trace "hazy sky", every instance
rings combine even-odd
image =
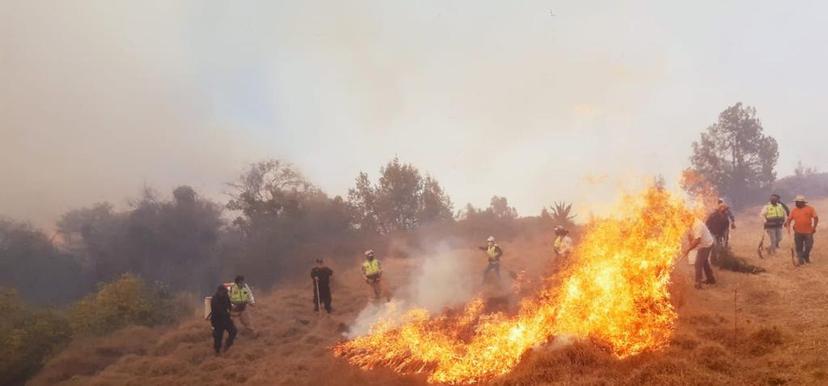
[[[522,214],[535,214],[555,200],[575,201],[583,212],[612,192],[614,184],[660,173],[671,179],[686,165],[691,142],[727,106],[739,101],[756,107],[766,131],[780,143],[779,175],[789,174],[798,160],[826,171],[828,162],[825,104],[828,85],[828,4],[823,2],[735,1],[534,1],[512,2],[458,1],[259,1],[69,1],[51,2],[0,0],[0,214],[47,225],[68,209],[106,200],[122,204],[147,184],[165,193],[176,184],[189,184],[213,198],[250,162],[270,157],[290,160],[329,194],[345,194],[360,169],[375,177],[380,166],[396,155],[438,178],[459,207],[468,202],[484,207],[493,194],[506,196]]]

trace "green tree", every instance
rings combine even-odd
[[[418,170],[412,164],[403,164],[396,158],[381,169],[379,181],[375,188],[377,200],[376,199],[377,212],[384,231],[409,230],[417,227],[423,187],[422,178]]]
[[[221,230],[224,225],[221,206],[209,200],[203,199],[190,186],[179,186],[172,193],[172,199],[163,199],[147,188],[139,198],[131,202],[131,209],[117,213],[108,203],[97,204],[89,208],[76,209],[65,214],[58,223],[58,230],[71,252],[81,257],[84,264],[93,274],[95,283],[115,280],[124,272],[132,272],[148,279],[163,282],[176,289],[199,290],[210,290],[215,286],[219,264],[218,250]]]
[[[227,206],[229,210],[242,212],[233,223],[241,235],[238,250],[231,265],[236,273],[244,273],[248,280],[259,285],[267,285],[307,264],[307,260],[297,264],[297,259],[310,259],[309,256],[331,256],[335,251],[348,252],[340,245],[351,236],[351,218],[348,207],[341,197],[330,198],[306,178],[291,164],[276,159],[254,164],[234,182],[230,184],[233,189]]]
[[[0,219],[0,285],[17,289],[26,301],[43,304],[62,304],[74,300],[90,289],[88,278],[76,256],[58,250],[44,233],[28,224],[8,220]]]
[[[509,206],[508,200],[505,197],[493,196],[490,201],[490,205],[488,209],[487,209],[495,219],[500,220],[512,220],[517,218],[518,216],[517,210],[513,207]]]
[[[418,219],[419,223],[425,223],[435,221],[451,221],[453,218],[453,203],[436,179],[431,176],[426,176],[423,183],[423,188],[421,200],[421,206],[419,210]]]
[[[129,274],[123,274],[120,279],[100,286],[97,292],[90,294],[73,305],[69,312],[69,320],[74,333],[89,335],[103,335],[130,325],[152,326],[171,323],[185,313],[180,304],[176,301],[171,292],[167,291],[162,287],[150,285],[136,276]]]
[[[403,164],[397,157],[380,169],[380,177],[377,184],[371,184],[367,174],[363,172],[357,177],[355,187],[349,190],[348,202],[353,212],[354,224],[360,229],[386,234],[395,231],[411,230],[426,222],[453,220],[453,204],[437,180],[430,176],[423,178],[418,169],[410,164]]]
[[[0,288],[0,384],[6,385],[21,384],[38,370],[49,357],[54,354],[71,339],[71,330],[65,319],[59,314],[50,310],[36,309],[25,304],[18,296],[16,291]]]
[[[775,139],[764,134],[762,124],[756,116],[756,109],[738,103],[725,109],[719,116],[718,121],[709,127],[692,146],[691,169],[701,175],[715,187],[721,195],[726,196],[738,206],[747,204],[756,191],[769,187],[775,181],[776,175],[774,170],[779,156],[777,143]]]
[[[292,164],[278,160],[269,160],[253,164],[237,181],[229,184],[234,189],[230,194],[231,198],[226,205],[228,209],[242,212],[243,216],[235,220],[240,225],[245,226],[257,221],[269,221],[278,218],[294,216],[300,212],[303,205],[309,200],[324,197],[320,189],[306,179]]]
[[[811,167],[803,165],[802,161],[798,161],[797,166],[794,171],[794,176],[800,178],[805,178],[810,177],[818,173],[817,167]]]

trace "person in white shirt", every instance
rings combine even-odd
[[[693,224],[685,235],[687,243],[687,247],[683,252],[682,257],[686,258],[691,251],[696,250],[697,254],[695,262],[695,288],[699,289],[702,288],[702,283],[707,284],[715,284],[715,280],[709,260],[710,253],[715,241],[713,236],[707,227],[702,221],[695,219]],[[706,280],[702,281],[703,274]]]

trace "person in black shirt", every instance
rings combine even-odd
[[[227,288],[223,285],[219,285],[210,302],[211,309],[210,316],[211,323],[213,327],[214,347],[215,352],[218,356],[221,348],[224,332],[228,331],[228,337],[223,350],[227,351],[233,344],[237,334],[237,330],[230,316],[231,304]]]
[[[314,311],[319,312],[320,303],[323,305],[328,314],[332,312],[331,304],[332,298],[330,288],[330,278],[333,274],[333,272],[329,267],[325,266],[323,259],[319,258],[316,261],[316,267],[312,268],[310,275],[314,282]]]
[[[720,246],[724,246],[726,242],[726,239],[730,224],[729,209],[727,205],[723,203],[720,203],[715,211],[709,215],[706,221],[706,225],[715,238],[717,243]]]

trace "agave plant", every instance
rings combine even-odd
[[[551,217],[553,221],[556,225],[566,226],[570,226],[574,224],[574,218],[576,217],[572,212],[572,204],[563,201],[559,202],[554,202],[552,206],[550,207]]]

